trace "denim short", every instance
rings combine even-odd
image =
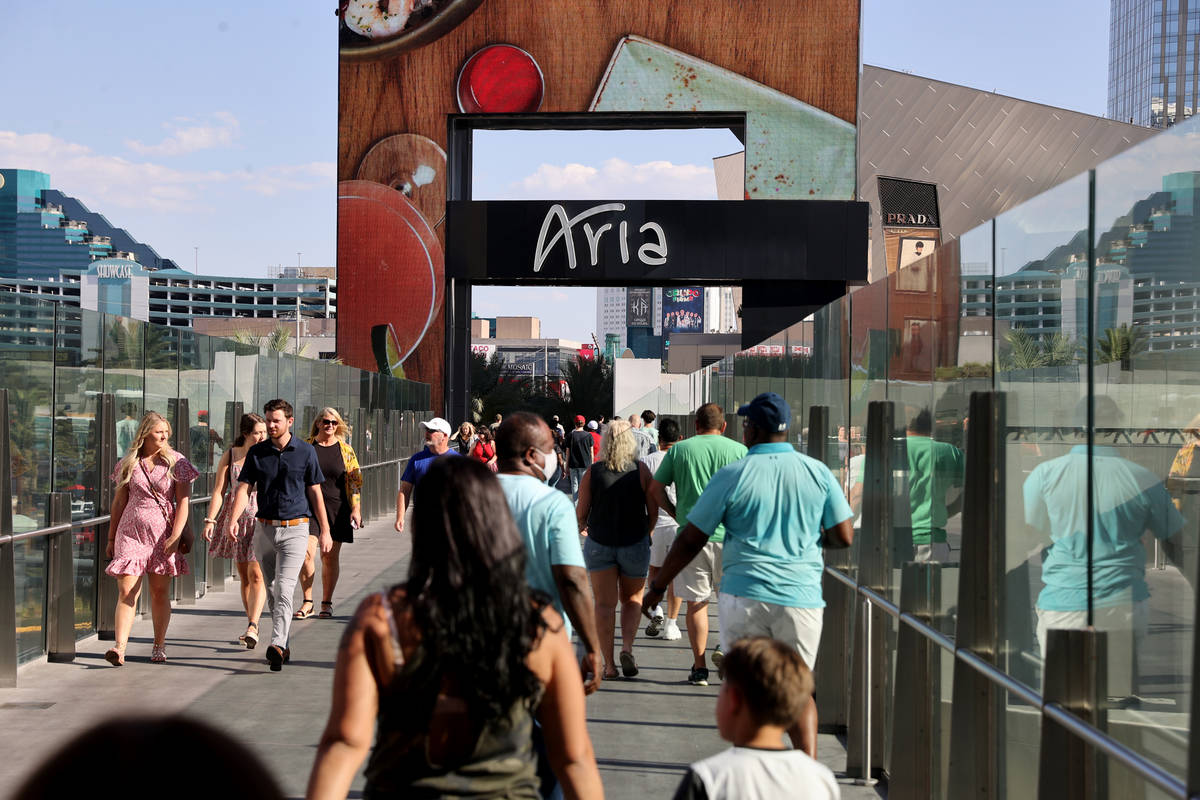
[[[584,539],[583,554],[588,571],[600,571],[617,566],[619,576],[641,578],[648,574],[650,555],[650,537],[645,537],[639,542],[624,546],[614,547],[597,543],[590,536]]]

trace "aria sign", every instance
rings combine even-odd
[[[777,280],[865,280],[866,204],[840,201],[680,201],[676,200],[578,201],[451,201],[447,205],[446,278],[477,283],[556,282],[654,286]]]
[[[604,215],[626,211],[625,203],[608,203],[592,207],[572,217],[568,217],[566,210],[561,204],[555,204],[549,209],[541,226],[533,260],[533,273],[540,272],[545,261],[560,240],[564,242],[569,268],[575,270],[577,263],[574,228],[579,221],[599,215]],[[640,262],[649,266],[666,264],[668,252],[665,232],[659,223],[650,221],[642,224],[637,232],[647,234],[647,240],[637,250],[637,257]],[[584,223],[582,227],[592,268],[598,265],[600,242],[605,233],[613,228],[612,222],[606,222],[593,229],[592,223]],[[622,264],[628,264],[630,260],[628,220],[620,219],[617,236]],[[547,235],[554,227],[557,223],[557,232],[547,241]],[[649,234],[654,234],[654,241],[649,241]]]

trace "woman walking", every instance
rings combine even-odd
[[[163,416],[151,411],[143,417],[129,450],[114,469],[113,479],[117,486],[112,506],[106,555],[111,561],[105,571],[117,579],[118,595],[115,616],[115,645],[105,653],[105,659],[114,666],[123,665],[136,604],[145,575],[149,584],[154,639],[150,661],[158,663],[166,662],[165,638],[171,615],[169,589],[171,577],[188,573],[188,567],[183,555],[191,550],[192,535],[187,525],[189,508],[190,484],[200,475],[188,460],[168,444],[172,428]]]
[[[308,440],[315,447],[324,480],[321,489],[333,544],[331,551],[322,555],[322,598],[319,618],[326,619],[333,617],[332,597],[338,580],[340,567],[340,549],[343,543],[353,543],[353,530],[362,526],[360,503],[362,482],[360,467],[354,450],[348,443],[350,428],[336,409],[327,406],[317,414]],[[315,580],[315,560],[319,536],[319,525],[314,519],[310,524],[310,533],[305,559],[299,578],[304,598],[300,609],[293,614],[296,619],[305,619],[313,615],[313,588]]]
[[[415,490],[411,562],[407,582],[368,596],[360,605],[340,643],[335,669],[333,703],[305,794],[310,800],[346,797],[354,777],[375,741],[366,770],[365,798],[406,797],[539,798],[534,718],[540,723],[549,760],[568,798],[601,798],[602,788],[587,728],[583,684],[562,620],[543,594],[532,592],[525,580],[526,551],[497,479],[471,458],[436,458]]]
[[[476,442],[471,451],[471,457],[484,464],[494,473],[497,469],[497,457],[492,434],[488,428],[484,427],[479,430]]]
[[[456,433],[450,439],[450,446],[458,451],[459,455],[469,455],[474,447],[476,440],[475,428],[470,422],[463,422]]]
[[[628,422],[618,419],[610,423],[602,439],[599,460],[590,467],[580,483],[576,511],[579,528],[587,537],[582,553],[593,585],[596,618],[601,650],[607,660],[604,679],[616,678],[618,673],[612,658],[615,638],[615,614],[619,600],[621,611],[622,647],[620,654],[621,674],[627,678],[636,677],[638,670],[632,650],[640,620],[641,600],[650,560],[650,533],[658,517],[658,507],[648,489],[652,477],[646,465],[635,460],[637,444]]]
[[[265,419],[260,414],[243,414],[239,424],[239,434],[232,447],[223,454],[218,464],[214,486],[204,523],[203,536],[210,545],[210,553],[215,557],[233,559],[238,573],[241,597],[248,621],[247,629],[238,639],[250,650],[258,644],[258,622],[267,596],[261,570],[254,553],[253,538],[257,508],[255,494],[251,492],[249,504],[237,522],[237,539],[228,536],[228,519],[241,470],[250,447],[267,438]]]

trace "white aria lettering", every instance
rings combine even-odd
[[[574,270],[577,266],[576,244],[574,237],[574,226],[582,221],[601,214],[625,211],[624,203],[608,203],[592,207],[570,218],[562,204],[555,204],[549,209],[540,229],[534,256],[533,272],[540,272],[545,262],[561,239],[566,249],[568,268]],[[667,261],[668,250],[665,232],[659,223],[647,222],[638,229],[641,234],[653,233],[653,240],[644,241],[637,249],[638,260],[649,266],[661,265]],[[605,223],[594,229],[589,222],[582,225],[591,267],[600,263],[600,246],[604,234],[613,228],[612,223]],[[630,262],[630,252],[628,238],[628,221],[620,220],[617,232],[621,261],[626,264]]]

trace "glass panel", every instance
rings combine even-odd
[[[97,475],[97,440],[95,418],[96,403],[103,386],[102,361],[104,346],[103,317],[100,313],[60,306],[56,328],[55,420],[53,440],[54,490],[69,493],[71,500],[71,519],[77,520],[95,516],[99,481],[108,477]],[[96,597],[96,529],[90,528],[73,532],[72,541],[76,628],[77,636],[92,634]]]
[[[117,458],[122,458],[134,439],[143,413],[145,356],[144,347],[146,323],[126,318],[104,315],[104,359],[103,392],[114,395]]]
[[[145,338],[145,412],[154,411],[166,417],[172,423],[172,442],[176,449],[186,454],[188,450],[186,432],[175,431],[173,418],[174,400],[178,395],[179,388],[178,373],[178,331],[160,325],[148,324],[144,326]]]
[[[1093,509],[1090,624],[1107,632],[1109,728],[1117,737],[1182,779],[1185,773],[1193,674],[1194,598],[1200,531],[1200,420],[1200,362],[1195,358],[1200,341],[1197,298],[1200,276],[1195,219],[1200,200],[1193,122],[1158,136],[1095,169],[1094,271],[1092,285],[1095,312],[1094,375]]]
[[[1084,173],[995,219],[995,259],[999,263],[994,292],[996,387],[1007,393],[1006,478],[1006,568],[1004,632],[1010,654],[1007,668],[1014,677],[1039,689],[1042,653],[1035,636],[1037,608],[1055,609],[1076,603],[1086,611],[1086,545],[1082,526],[1086,514],[1072,518],[1071,511],[1086,500],[1086,448],[1085,423],[1086,364],[1079,356],[1086,341],[1088,176]],[[1054,477],[1067,468],[1069,480],[1056,481]]]

